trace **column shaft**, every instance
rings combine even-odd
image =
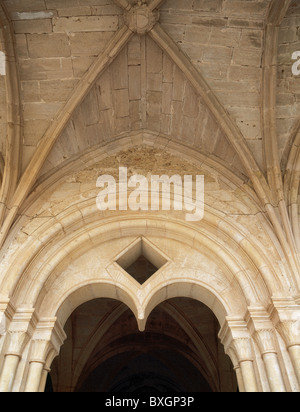
[[[28,376],[27,379],[25,390],[25,392],[39,392],[42,375],[42,374],[44,367],[44,363],[42,362],[36,362],[34,361],[30,363]]]
[[[300,384],[300,346],[298,345],[293,345],[295,346],[290,346],[288,349],[290,355],[295,371],[298,380],[299,386]]]
[[[8,354],[5,358],[1,376],[0,381],[0,392],[11,392],[18,365],[20,361],[20,357],[17,355],[12,354]]]
[[[255,373],[254,368],[253,361],[247,360],[245,361],[241,361],[240,364],[243,380],[245,391],[246,392],[258,392],[258,390]]]
[[[286,392],[286,390],[283,379],[280,366],[278,360],[277,354],[275,353],[267,353],[263,355],[263,357],[264,363],[266,368],[268,379],[270,386],[272,392]]]

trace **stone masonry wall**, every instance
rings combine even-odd
[[[119,28],[122,12],[111,0],[21,0],[7,0],[6,4],[12,18],[16,39],[17,54],[19,58],[24,120],[24,139],[23,168],[27,165],[37,145],[50,123],[67,100],[78,81],[86,71],[94,59],[102,50],[114,32]]]
[[[292,66],[295,62],[292,58],[292,54],[296,51],[300,51],[300,5],[298,0],[293,0],[286,16],[283,21],[280,30],[278,49],[278,82],[277,87],[278,91],[277,96],[277,128],[279,139],[280,156],[284,156],[283,160],[283,164],[286,162],[289,149],[289,137],[297,118],[299,118],[300,102],[300,86],[299,78],[292,74]]]
[[[262,151],[261,118],[260,108],[261,104],[261,90],[263,39],[264,22],[270,1],[259,1],[207,0],[191,0],[181,1],[167,0],[162,9],[161,21],[164,28],[171,35],[190,58],[195,66],[201,71],[222,103],[233,117],[247,140],[250,147],[260,165],[263,166]]]
[[[148,130],[184,144],[212,157],[216,158],[227,167],[233,168],[237,174],[246,174],[242,165],[237,155],[211,114],[185,77],[183,73],[155,43],[149,36],[135,36],[103,74],[76,112],[55,145],[41,172],[43,174],[55,168],[79,152],[113,141],[118,137],[132,131]]]
[[[111,0],[22,0],[21,5],[18,0],[5,0],[13,22],[20,65],[24,115],[24,141],[23,168],[27,165],[37,145],[50,123],[68,98],[74,87],[113,34],[123,23],[122,10]],[[259,164],[263,167],[260,116],[261,64],[264,20],[271,0],[251,0],[247,1],[225,0],[167,0],[162,7],[160,20],[163,27],[178,44],[202,73],[222,103],[237,122]]]

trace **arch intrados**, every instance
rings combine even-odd
[[[130,287],[126,288],[123,284],[116,285],[116,283],[95,279],[92,283],[88,282],[74,286],[68,293],[64,293],[58,301],[53,301],[52,307],[49,307],[51,299],[47,300],[48,305],[44,304],[41,305],[43,309],[40,313],[41,318],[56,317],[61,325],[64,326],[67,320],[76,309],[83,304],[95,299],[104,298],[109,298],[124,303],[133,313],[138,323],[139,330],[144,332],[148,318],[155,308],[167,300],[174,298],[190,298],[205,304],[214,313],[221,327],[225,321],[227,316],[239,314],[243,316],[243,310],[247,311],[247,306],[242,307],[238,304],[234,304],[231,308],[220,295],[216,289],[201,282],[191,279],[175,279],[167,281],[163,284],[159,285],[150,292],[144,302],[138,302]]]
[[[146,327],[147,322],[151,314],[161,303],[174,298],[189,298],[204,304],[214,313],[221,327],[225,321],[226,317],[232,313],[232,308],[229,307],[227,303],[214,288],[195,280],[187,279],[186,281],[175,279],[173,280],[167,281],[162,285],[160,285],[151,292],[144,303],[145,311],[145,318],[139,323],[143,331]],[[236,308],[238,314],[240,309]]]
[[[76,207],[73,211],[69,210],[63,213],[63,216],[57,217],[52,221],[45,224],[46,227],[42,227],[36,232],[34,238],[28,241],[33,243],[44,253],[48,243],[58,243],[59,239],[55,238],[57,235],[66,237],[66,230],[71,226],[76,227],[76,225],[83,215],[86,217],[86,221],[90,221],[95,218],[92,214],[97,212],[97,220],[99,220],[99,211],[96,211],[96,206],[91,204],[87,201],[80,210]],[[245,237],[249,240],[251,237],[243,228],[232,226],[232,223],[222,221],[222,216],[214,215],[213,211],[207,210],[205,220],[201,223],[211,225],[217,229],[223,239],[227,238],[229,242],[237,243],[234,239],[240,239]],[[243,249],[237,244],[233,246],[233,250],[238,248],[244,255],[243,259],[247,259],[247,263],[244,265],[251,267],[255,271],[262,267],[270,267],[267,256],[263,254],[255,244],[255,238],[254,243],[250,241],[251,245],[249,249],[250,254],[247,258],[248,251]],[[152,142],[148,135],[143,144],[147,144],[151,147],[155,146],[156,143],[158,148],[168,148],[173,153],[175,152],[182,157],[183,153],[178,151],[184,147],[184,146],[177,143],[175,144],[166,139],[162,145],[162,141],[163,137],[152,136],[153,141]],[[40,197],[51,185],[52,189],[54,184],[61,180],[62,177],[61,172],[64,168],[63,168],[51,176],[38,187],[36,189],[31,201],[27,205],[30,209],[30,203],[33,205],[35,196]],[[20,257],[15,260],[9,272],[9,278],[13,279],[13,275],[15,268],[25,268],[20,271],[28,273],[30,263],[35,265],[35,262],[39,260],[38,255],[39,251],[30,255],[33,256],[29,265],[25,266],[24,262],[21,263],[22,258]],[[105,148],[101,147],[99,156],[105,157],[115,154],[123,149],[118,146],[118,150],[116,150],[115,143],[109,143]],[[95,157],[92,158],[92,153],[90,152],[85,155],[87,156],[84,161],[82,157],[78,157],[77,161],[72,165],[72,170],[79,165],[86,165],[83,167],[89,166],[89,160],[92,165],[95,161]],[[187,153],[186,156],[190,159],[199,163],[199,167],[203,167],[204,163],[212,161],[209,159],[198,161],[197,156],[199,157],[199,153],[192,149],[186,148]],[[265,281],[270,293],[275,289],[281,289],[280,280],[278,280],[278,285],[274,286],[275,283],[273,275],[276,274],[276,270],[272,270],[272,282]],[[126,148],[131,146],[134,147],[133,141],[127,137],[120,138]],[[230,184],[242,184],[242,181],[237,178],[236,176],[229,172],[230,176],[225,177],[225,180],[234,177],[235,182]],[[239,189],[246,190],[248,198],[252,196],[251,188],[247,188],[247,185],[243,185]],[[190,230],[194,231],[191,238],[195,238],[195,228],[191,227],[187,229],[187,225],[185,225],[185,230]],[[16,288],[12,286],[6,288],[11,291],[7,293],[15,293]],[[31,250],[29,244],[26,242],[26,250]],[[66,165],[65,167],[67,174],[71,172]],[[89,210],[87,216],[84,209],[85,207]],[[149,214],[143,217],[148,220]],[[256,268],[254,267],[257,260],[259,260]],[[49,237],[45,237],[45,233],[49,233]],[[231,259],[232,257],[237,253],[231,253]],[[14,279],[18,279],[18,274],[16,274]],[[43,241],[39,242],[40,236]],[[17,224],[14,230],[18,229]],[[236,233],[235,234],[233,239],[232,233]],[[239,265],[239,261],[236,266],[236,269]],[[13,285],[13,280],[9,283]],[[262,280],[261,286],[265,282]],[[264,279],[264,274],[261,278]],[[209,164],[208,168],[212,166]],[[63,226],[64,231],[61,230]],[[265,285],[261,287],[264,289]],[[67,226],[65,223],[67,220]]]
[[[134,307],[133,297],[130,297],[122,288],[116,289],[115,284],[101,283],[91,285],[87,284],[74,291],[62,302],[63,298],[59,303],[60,306],[56,314],[57,319],[63,327],[68,319],[76,308],[87,302],[96,298],[109,298],[123,303],[131,310],[135,317],[140,331],[143,332],[147,321],[153,310],[157,308],[162,303],[175,297],[188,298],[206,304],[212,311],[221,325],[225,322],[226,314],[226,305],[220,298],[215,296],[213,291],[193,282],[189,282],[189,288],[193,291],[192,295],[188,290],[186,283],[174,282],[164,285],[161,290],[157,290],[149,300],[147,309],[148,315],[146,320],[137,319],[137,311]],[[209,378],[208,374],[209,365],[203,364],[190,353],[189,355],[177,345],[173,346],[177,350],[198,368],[206,379]],[[114,352],[103,354],[104,357],[97,359],[97,366],[108,358],[112,357]],[[128,346],[124,344],[123,348],[117,347],[117,353],[128,350]],[[83,369],[77,377],[79,383],[83,371]],[[214,379],[209,379],[210,385],[214,385]],[[95,286],[97,287],[98,295],[94,295],[96,291]],[[170,350],[170,344],[165,348]],[[139,347],[135,348],[131,346],[131,349],[139,349]],[[166,290],[168,290],[168,296],[166,296]],[[201,296],[198,294],[201,289]]]
[[[139,315],[138,312],[138,306],[134,296],[131,292],[130,288],[125,289],[124,285],[117,285],[113,282],[106,281],[94,280],[93,284],[88,282],[73,287],[69,293],[62,296],[59,301],[55,303],[55,316],[63,327],[70,316],[77,308],[86,303],[95,299],[108,298],[123,303],[131,310],[137,320]]]
[[[64,178],[71,173],[79,170],[85,167],[89,167],[97,161],[110,156],[115,156],[117,152],[138,146],[134,137],[127,136],[119,138],[117,151],[115,142],[109,143],[98,150],[100,151],[89,151],[73,160],[53,174],[49,176],[38,185],[20,210],[20,218],[15,225],[7,241],[11,243],[11,239],[17,234],[20,228],[26,226],[26,221],[31,212],[30,209],[34,207],[35,201],[45,195],[48,189],[55,187]],[[187,162],[192,162],[210,173],[217,171],[221,179],[240,190],[244,191],[247,197],[258,207],[257,198],[251,188],[244,184],[244,182],[225,167],[216,161],[202,155],[197,151],[184,146],[180,143],[171,142],[168,137],[147,133],[147,136],[136,140],[142,141],[142,145],[151,148],[156,147],[170,152],[171,153],[185,158]],[[36,231],[33,241],[38,247],[43,248],[49,240],[43,235],[54,229],[56,224],[58,232],[65,224],[64,220],[61,225],[55,217],[46,227],[41,227],[41,235]],[[67,210],[60,219],[66,219],[69,223],[72,219],[72,224],[75,224],[73,215],[71,216],[72,211]],[[24,268],[24,262],[14,262],[10,271],[13,273],[15,267]],[[76,219],[76,215],[81,213],[76,206],[73,211]],[[26,241],[26,250],[32,250]],[[217,219],[214,215],[212,220]],[[36,255],[33,250],[32,256]],[[33,215],[37,212],[33,210]],[[44,239],[40,242],[39,243],[39,239]]]
[[[146,293],[145,299],[141,301],[136,297],[141,289],[134,288],[130,282],[123,282],[118,284],[114,281],[109,282],[103,279],[87,279],[84,283],[75,285],[69,290],[65,291],[58,301],[55,292],[50,292],[39,301],[37,311],[40,318],[50,318],[57,317],[63,326],[66,321],[76,308],[89,301],[100,298],[107,298],[114,299],[123,303],[130,308],[135,316],[141,331],[145,330],[146,323],[153,310],[161,303],[172,298],[178,297],[195,299],[209,307],[213,311],[221,326],[224,322],[226,317],[237,313],[243,316],[247,309],[247,303],[242,291],[234,286],[226,295],[226,301],[221,296],[221,290],[214,288],[203,282],[186,277],[169,280],[153,288],[150,293]],[[147,289],[155,285],[150,283]]]

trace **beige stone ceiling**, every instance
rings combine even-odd
[[[43,1],[4,2],[13,24],[16,40],[16,48],[19,61],[24,128],[23,135],[23,156],[22,169],[26,167],[43,135],[53,120],[71,95],[76,85],[94,60],[103,50],[109,40],[123,24],[123,11],[111,1],[96,0],[87,2]],[[263,48],[264,25],[270,1],[235,2],[231,1],[191,1],[179,2],[169,1],[162,4],[160,21],[163,28],[188,56],[195,67],[201,72],[213,91],[240,128],[257,162],[263,167],[261,116],[261,85],[262,69],[261,64]],[[170,90],[159,77],[163,73],[158,61],[156,77],[152,75],[150,88],[151,92],[163,92],[164,97],[168,100]],[[157,108],[154,93],[149,93],[142,98],[147,100],[150,117],[154,111],[157,115],[166,114],[160,103]],[[176,103],[183,100],[176,84],[174,102],[169,101],[177,119],[177,111],[183,109]],[[175,138],[173,130],[169,130],[166,126],[152,125],[153,132],[160,129]],[[113,85],[113,90],[125,90],[127,80],[123,81],[127,74],[124,73],[119,85]],[[128,102],[137,101],[139,97],[131,94],[130,98],[123,93],[123,99],[127,100],[125,104],[125,110]],[[154,57],[150,54],[144,56],[145,65],[149,65],[148,58],[156,66]],[[128,46],[135,53],[132,39]],[[138,64],[130,59],[128,65]],[[123,112],[119,118],[129,117]],[[185,126],[186,134],[193,135]],[[133,66],[129,75],[134,76]],[[134,111],[130,117],[137,117]],[[124,102],[116,101],[118,106]]]

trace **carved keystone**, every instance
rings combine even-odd
[[[132,8],[129,12],[125,14],[125,23],[129,28],[132,32],[142,35],[152,30],[152,29],[159,19],[160,15],[158,11],[151,11],[149,7],[145,4],[140,4],[142,5],[137,5]]]

